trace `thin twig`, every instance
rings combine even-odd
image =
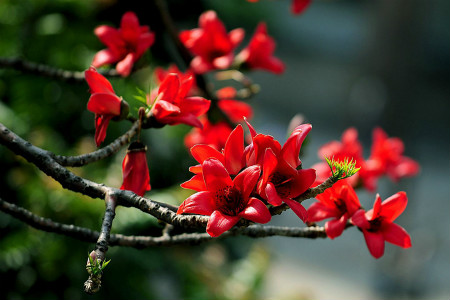
[[[101,286],[102,280],[102,271],[98,272],[95,272],[91,269],[96,267],[91,265],[91,260],[98,269],[98,264],[102,265],[104,263],[109,244],[112,225],[115,216],[115,212],[116,204],[117,200],[114,192],[111,191],[106,193],[105,198],[105,213],[102,222],[101,231],[98,238],[96,245],[96,249],[89,254],[90,258],[87,263],[87,269],[89,273],[89,277],[84,285],[85,292],[89,294],[93,294],[99,291]]]
[[[51,152],[47,152],[51,157],[62,166],[79,167],[86,165],[90,163],[98,161],[110,156],[118,152],[121,148],[123,146],[129,143],[131,138],[137,133],[138,127],[138,122],[135,122],[129,130],[124,134],[118,138],[108,145],[91,153],[84,154],[77,156],[68,156],[56,155]]]
[[[0,68],[10,68],[19,71],[46,77],[54,78],[69,82],[84,82],[85,78],[84,71],[71,71],[58,68],[25,60],[21,58],[15,57],[0,57]],[[98,70],[102,75],[110,77],[116,77],[120,75],[113,69],[105,70]]]

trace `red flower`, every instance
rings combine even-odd
[[[368,160],[375,163],[378,163],[383,173],[386,173],[393,181],[397,181],[401,178],[407,176],[413,176],[417,174],[420,168],[418,163],[410,158],[403,155],[404,149],[404,145],[401,139],[397,138],[388,138],[387,134],[380,128],[375,128],[373,132],[373,141],[371,151],[371,155]]]
[[[252,145],[246,148],[247,165],[258,164],[262,166],[262,176],[258,184],[257,191],[260,196],[265,199],[271,204],[275,206],[279,206],[284,202],[304,221],[306,221],[307,215],[306,209],[298,202],[293,199],[305,192],[313,183],[316,177],[315,169],[298,169],[301,165],[299,154],[302,143],[311,129],[311,124],[302,124],[296,128],[283,146],[283,147],[271,136],[256,133],[253,128],[249,126],[252,133]]]
[[[207,233],[213,237],[219,236],[226,231],[230,229],[242,218],[259,223],[266,223],[270,221],[271,215],[265,204],[260,200],[250,196],[259,178],[261,170],[259,166],[252,166],[247,168],[241,172],[232,180],[226,169],[219,160],[212,158],[204,161],[202,165],[203,173],[203,183],[195,190],[202,190],[188,198],[181,204],[177,212],[178,214],[185,213],[191,213],[205,215],[210,215],[206,229]]]
[[[411,247],[411,240],[409,235],[404,228],[392,222],[405,210],[407,203],[407,197],[405,192],[398,192],[381,203],[381,197],[377,194],[373,209],[366,212],[362,209],[355,212],[351,219],[352,223],[362,230],[368,248],[372,256],[379,259],[384,253],[384,242],[386,241],[403,248],[407,248]]]
[[[150,178],[148,166],[146,156],[146,147],[142,143],[138,142],[132,142],[128,148],[127,153],[123,161],[122,167],[123,177],[123,183],[120,189],[123,190],[128,190],[132,191],[138,195],[143,196],[146,191],[150,191],[151,188],[150,183]]]
[[[168,74],[159,87],[157,96],[150,100],[152,114],[156,119],[159,122],[163,124],[175,125],[181,123],[197,127],[202,127],[202,123],[196,118],[208,111],[211,102],[201,97],[186,97],[186,96],[190,89],[193,81],[193,76],[181,82],[178,75],[174,73]]]
[[[253,36],[250,41],[248,46],[245,48],[237,55],[236,60],[242,63],[247,67],[251,69],[264,69],[270,71],[274,73],[279,74],[283,73],[285,68],[284,63],[279,59],[273,56],[274,51],[276,46],[274,39],[267,34],[267,27],[265,23],[261,22],[258,26]]]
[[[376,186],[376,180],[382,173],[377,162],[373,161],[365,161],[363,157],[363,149],[358,137],[358,131],[354,128],[348,128],[342,135],[341,141],[332,141],[322,146],[319,150],[319,158],[324,159],[324,157],[332,158],[336,161],[343,161],[346,159],[356,161],[356,168],[361,168],[359,172],[353,176],[347,179],[351,184],[352,186],[356,186],[360,180],[366,188],[371,191],[374,191]],[[318,178],[316,183],[320,183],[326,180],[331,174],[331,170],[326,162],[320,162],[312,167],[317,170]]]
[[[320,202],[313,203],[308,209],[308,222],[318,222],[330,218],[334,219],[325,223],[325,229],[328,237],[332,239],[341,235],[346,225],[347,221],[361,206],[358,198],[354,190],[346,180],[340,180],[315,198]]]
[[[226,69],[232,64],[234,56],[233,51],[242,40],[244,36],[244,32],[242,28],[235,29],[227,33],[226,28],[214,11],[207,11],[202,14],[199,19],[199,28],[182,31],[179,36],[181,41],[189,51],[196,55],[191,62],[190,66],[195,73],[204,73],[211,70],[218,69]]]
[[[116,68],[117,72],[123,76],[128,76],[130,73],[133,65],[154,42],[154,35],[150,30],[148,26],[140,26],[137,16],[132,12],[127,12],[122,16],[121,23],[121,27],[117,29],[110,26],[104,25],[97,27],[94,32],[103,44],[104,43],[108,48],[98,52],[94,57],[92,64],[95,67],[99,67],[107,64],[111,64],[117,62]]]
[[[184,142],[186,147],[190,148],[197,144],[204,144],[208,145],[217,150],[220,150],[224,147],[228,137],[233,130],[227,122],[223,121],[213,124],[206,117],[201,119],[201,122],[204,128],[193,128],[185,137]]]
[[[292,0],[291,9],[292,13],[296,14],[300,14],[301,13],[309,6],[312,1],[313,0]]]
[[[128,106],[125,101],[124,101],[116,95],[109,81],[103,76],[97,72],[95,68],[91,67],[90,69],[85,71],[85,78],[90,88],[91,95],[87,105],[88,110],[95,113],[95,125],[96,127],[95,140],[98,147],[104,140],[106,136],[106,133],[109,122],[112,118],[120,116],[125,117],[128,113]]]

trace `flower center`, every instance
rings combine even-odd
[[[370,227],[368,230],[368,231],[373,232],[377,232],[380,228],[382,224],[382,217],[378,217],[373,220],[369,221]]]
[[[288,177],[278,172],[274,172],[269,178],[269,181],[272,182],[276,189],[279,196],[285,198],[290,198],[290,189],[288,185],[287,184],[293,179],[290,177]]]
[[[334,200],[334,203],[335,205],[341,213],[342,214],[346,213],[347,212],[347,208],[344,200],[343,200],[339,198],[338,198]]]
[[[225,214],[231,216],[235,216],[241,211],[245,208],[246,202],[242,198],[240,191],[231,186],[226,186],[216,191],[215,196],[217,206],[220,211]]]

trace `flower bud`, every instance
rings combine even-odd
[[[132,191],[138,195],[143,196],[145,192],[151,190],[150,182],[150,178],[149,171],[147,163],[146,154],[146,146],[139,142],[132,142],[128,148],[127,153],[125,157],[122,165],[123,177],[123,183],[120,189],[124,190],[128,190]]]

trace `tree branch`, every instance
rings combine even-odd
[[[132,126],[126,133],[119,137],[107,146],[104,147],[93,152],[77,156],[65,156],[57,155],[47,150],[48,155],[53,158],[56,162],[62,166],[78,167],[86,165],[90,163],[95,162],[110,156],[119,151],[121,147],[129,143],[131,138],[137,133],[139,124],[136,120]]]
[[[16,154],[22,156],[30,162],[34,164],[45,173],[60,183],[64,188],[87,195],[92,198],[99,198],[104,199],[107,192],[113,192],[117,197],[117,205],[137,208],[144,212],[149,214],[160,220],[175,226],[188,229],[205,228],[209,219],[209,216],[197,215],[180,215],[176,214],[177,208],[171,205],[154,201],[137,195],[130,191],[113,188],[84,179],[74,174],[60,165],[48,155],[48,151],[39,148],[24,140],[0,123],[0,143],[7,147]],[[304,200],[322,193],[325,189],[332,186],[334,179],[329,179],[319,186],[309,190],[296,199],[300,202]],[[279,214],[288,207],[280,206],[271,208],[271,214]],[[236,226],[247,226],[249,223],[242,219]]]
[[[159,237],[143,236],[128,236],[120,234],[110,234],[109,241],[109,246],[118,246],[131,247],[140,249],[144,248],[160,246],[187,245],[194,245],[231,236],[243,235],[255,238],[278,236],[315,239],[316,238],[326,238],[325,228],[321,227],[302,227],[298,228],[294,227],[265,226],[261,225],[251,225],[244,228],[235,228],[222,234],[219,238],[212,238],[206,233],[185,233],[173,236],[166,234]],[[40,217],[25,209],[8,202],[0,198],[0,210],[27,224],[32,227],[43,231],[55,233],[70,237],[86,242],[95,242],[100,238],[100,233],[87,228],[59,223],[47,218]]]
[[[0,57],[0,67],[5,68],[10,68],[18,71],[32,74],[42,76],[58,79],[69,82],[84,82],[85,78],[84,71],[71,71],[33,62],[27,61],[17,57]],[[115,77],[119,76],[116,70],[112,69],[106,71],[100,70],[99,71],[102,75],[110,77]]]
[[[106,193],[105,198],[105,206],[106,204],[105,213],[102,222],[101,231],[98,238],[96,245],[96,249],[89,254],[90,258],[87,263],[86,267],[88,271],[89,277],[84,285],[85,292],[89,294],[93,294],[99,291],[101,286],[102,280],[102,270],[99,272],[95,272],[91,269],[95,267],[90,265],[92,261],[96,265],[100,263],[101,266],[105,260],[106,254],[108,247],[110,238],[110,234],[112,226],[113,221],[115,216],[115,211],[117,199],[115,194],[111,191]]]

